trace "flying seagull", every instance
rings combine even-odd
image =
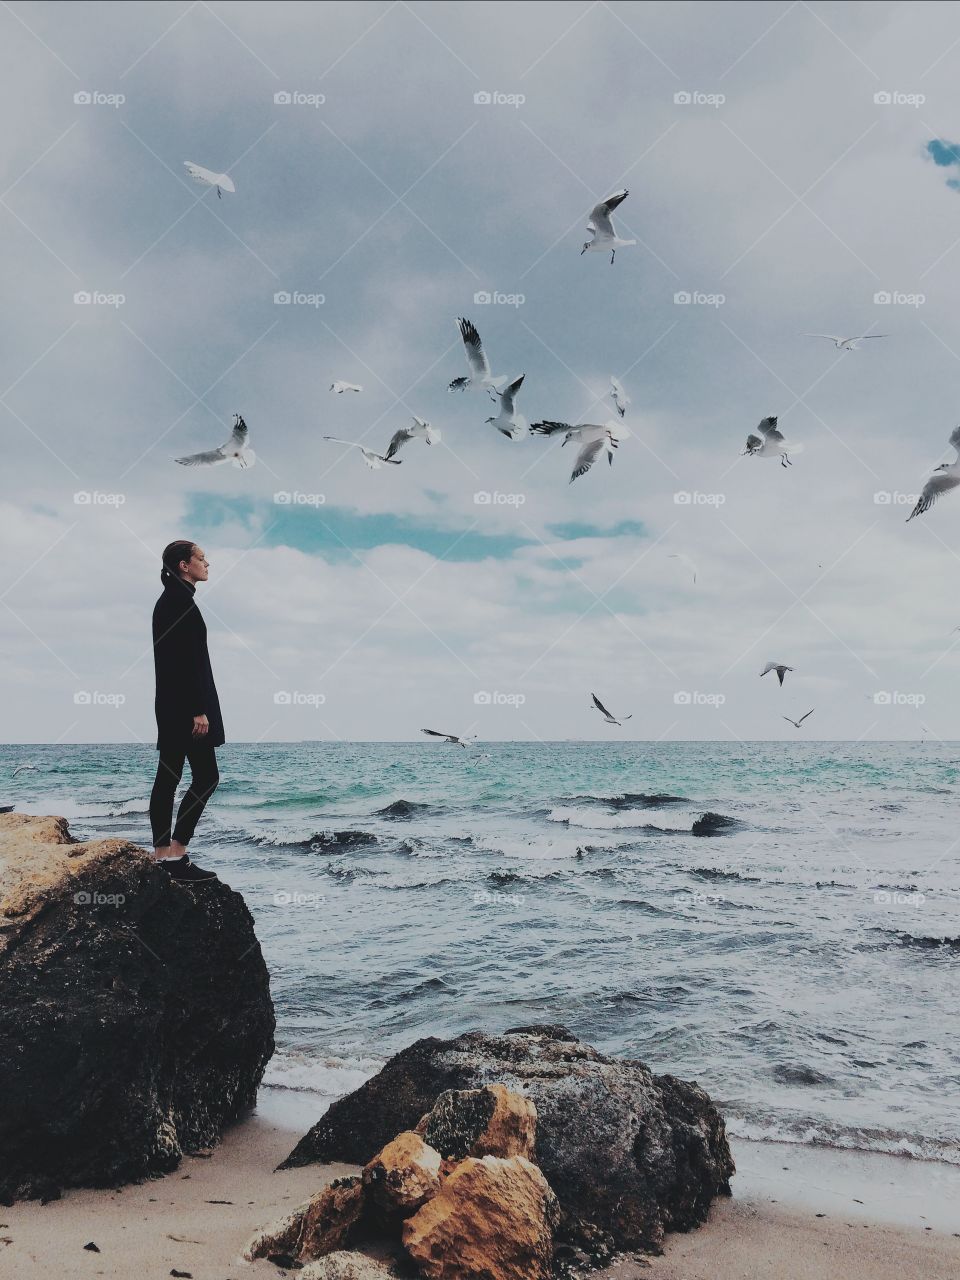
[[[495,425],[497,430],[514,441],[527,432],[528,426],[526,419],[515,411],[515,402],[517,394],[526,376],[522,374],[499,393],[500,403],[500,411],[496,417],[487,417],[486,422]]]
[[[472,322],[460,317],[457,322],[465,350],[470,376],[462,376],[454,379],[448,386],[448,391],[464,390],[469,387],[476,386],[485,387],[491,395],[507,382],[507,376],[494,377],[478,332]]]
[[[784,676],[787,671],[793,672],[794,668],[786,665],[772,662],[768,662],[764,668],[760,673],[761,678],[773,670],[777,673],[780,686],[784,684]]]
[[[632,713],[619,719],[615,718],[605,706],[600,701],[594,693],[591,693],[592,702],[602,715],[607,723],[615,725],[621,725],[622,721],[632,718]]]
[[[20,771],[29,770],[36,770],[37,766],[32,763],[23,763],[14,768],[12,776],[15,778]]]
[[[457,745],[465,749],[470,745],[469,739],[464,738],[460,736],[448,734],[430,729],[421,729],[421,732],[427,735],[442,738],[446,740],[453,745]],[[476,735],[471,735],[471,737],[476,737]]]
[[[255,461],[255,453],[247,444],[249,432],[247,425],[240,414],[234,414],[233,432],[229,440],[215,449],[173,459],[184,466],[216,465],[230,460],[237,467],[242,469],[253,465]]]
[[[778,419],[775,415],[762,419],[757,428],[761,435],[749,434],[741,456],[746,455],[768,458],[779,457],[782,466],[792,465],[787,452],[800,452],[803,447],[790,445],[777,427]]]
[[[321,438],[340,443],[349,447],[356,447],[360,449],[366,464],[370,469],[380,469],[381,465],[388,462],[395,465],[400,465],[403,460],[380,454],[356,442],[348,441],[325,435]]]
[[[615,404],[620,418],[624,417],[631,400],[620,382],[615,376],[611,376],[610,380],[611,386],[611,390],[610,394]]]
[[[949,443],[958,453],[957,459],[952,463],[941,464],[935,470],[935,474],[927,481],[913,510],[907,518],[907,522],[928,510],[941,495],[960,484],[960,425],[954,428],[949,438]]]
[[[433,429],[430,423],[414,415],[413,418],[414,426],[407,428],[401,428],[396,431],[390,441],[385,456],[385,461],[392,461],[395,455],[404,444],[415,438],[424,438],[426,444],[431,445],[441,440],[441,431]]]
[[[668,558],[676,558],[686,567],[692,572],[693,578],[695,584],[697,580],[697,567],[690,557],[683,553],[669,553]]]
[[[799,729],[802,723],[815,709],[811,709],[797,720],[796,721],[786,716],[781,717],[793,724],[795,728]]]
[[[829,334],[811,333],[805,333],[800,336],[812,336],[824,338],[833,341],[835,346],[839,350],[851,351],[859,349],[858,344],[864,340],[874,338],[882,338],[890,335],[878,334],[869,334],[847,337]]]
[[[581,447],[575,461],[568,484],[587,472],[600,454],[606,449],[609,464],[612,465],[614,451],[619,445],[619,434],[630,434],[617,423],[573,425],[557,421],[545,420],[530,425],[531,434],[550,436],[564,432],[563,446],[572,441],[578,442]]]
[[[627,188],[614,193],[596,205],[593,209],[586,230],[593,232],[593,239],[584,243],[581,256],[589,250],[602,251],[611,250],[611,265],[614,261],[616,248],[637,244],[635,239],[622,239],[615,233],[611,219],[611,213],[629,194]]]
[[[330,387],[330,391],[338,394],[342,394],[347,391],[360,393],[363,389],[361,385],[339,380],[334,380]]]
[[[186,160],[184,164],[192,178],[199,183],[216,187],[218,198],[222,198],[223,189],[229,193],[235,193],[236,188],[232,179],[225,173],[219,174]]]

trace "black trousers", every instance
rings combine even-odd
[[[156,778],[150,799],[150,817],[155,848],[161,848],[170,844],[175,794],[183,772],[185,760],[189,761],[192,775],[190,786],[181,801],[172,835],[173,839],[186,846],[192,837],[196,826],[208,800],[219,783],[219,775],[214,747],[201,742],[185,748],[161,750]]]

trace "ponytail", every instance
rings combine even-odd
[[[162,553],[161,583],[165,586],[172,580],[180,578],[180,563],[185,560],[189,561],[193,556],[196,544],[187,540],[178,540],[169,544]]]

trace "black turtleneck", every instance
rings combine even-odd
[[[225,742],[221,712],[208,652],[206,626],[194,599],[196,587],[176,575],[166,578],[163,592],[155,604],[152,623],[156,681],[155,707],[158,729],[157,749],[187,747],[201,743],[217,747]],[[209,732],[200,739],[192,736],[194,716],[205,714],[209,721]]]

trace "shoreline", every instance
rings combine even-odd
[[[731,1146],[738,1165],[733,1198],[716,1200],[706,1223],[690,1233],[669,1235],[663,1255],[638,1262],[624,1258],[595,1273],[597,1280],[742,1280],[746,1277],[776,1276],[778,1280],[901,1280],[904,1274],[929,1280],[954,1280],[960,1269],[960,1167],[878,1153],[857,1152],[733,1138]],[[244,1263],[241,1250],[257,1229],[286,1214],[330,1180],[357,1171],[350,1165],[322,1165],[274,1172],[276,1166],[333,1099],[298,1091],[263,1087],[254,1113],[230,1129],[209,1156],[185,1157],[179,1169],[159,1179],[114,1190],[71,1190],[46,1205],[31,1201],[0,1208],[0,1260],[19,1279],[104,1277],[110,1280],[187,1271],[197,1280],[254,1280],[281,1274],[270,1262]],[[100,1252],[83,1249],[92,1240]]]

